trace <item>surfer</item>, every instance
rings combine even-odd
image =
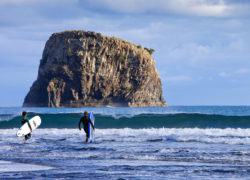
[[[21,123],[24,124],[27,122],[29,127],[32,133],[32,129],[31,126],[29,122],[29,120],[27,116],[27,112],[23,111],[25,112],[22,112],[22,119]],[[24,143],[29,139],[31,138],[31,133],[30,133],[26,135],[25,134]]]
[[[78,126],[80,131],[81,129],[81,123],[83,124],[83,128],[86,134],[86,142],[88,142],[89,136],[89,128],[88,123],[90,123],[93,129],[94,130],[95,130],[94,126],[92,122],[88,116],[88,111],[87,113],[85,110],[84,115],[80,120]]]

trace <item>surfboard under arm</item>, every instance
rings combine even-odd
[[[32,128],[32,132],[34,130],[39,126],[40,126],[41,122],[41,118],[38,116],[36,116],[32,118],[29,120],[29,123],[31,127],[31,130],[27,122],[23,125],[21,127],[17,132],[17,136],[20,136],[18,137],[23,136],[29,134],[31,131]]]
[[[94,141],[94,130],[91,125],[91,123],[88,123],[89,134],[89,138],[88,142],[91,143],[95,142]],[[89,113],[89,117],[91,121],[93,124],[94,126],[95,117],[94,119],[94,114],[95,113],[91,112]]]

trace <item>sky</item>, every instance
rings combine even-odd
[[[250,105],[250,0],[244,0],[0,0],[0,107],[15,106],[22,106],[23,101],[32,84],[37,78],[39,62],[46,42],[52,33],[68,30],[80,30],[100,32],[104,35],[118,37],[141,46],[156,49],[153,55],[162,83],[163,95],[168,105]]]

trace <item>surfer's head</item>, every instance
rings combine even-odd
[[[22,114],[22,116],[27,116],[27,112],[25,111],[23,111]]]
[[[84,116],[87,116],[88,114],[88,112],[86,110],[84,113]]]

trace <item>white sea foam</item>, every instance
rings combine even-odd
[[[158,129],[154,128],[146,129],[135,129],[125,128],[123,129],[96,129],[95,134],[96,138],[103,139],[113,139],[119,141],[136,141],[138,142],[148,140],[152,140],[160,138],[163,140],[171,140],[183,142],[200,142],[204,143],[237,144],[241,144],[250,145],[250,129],[234,129],[230,128],[226,129],[212,129],[186,128],[182,129],[174,128],[162,128]],[[76,136],[85,136],[84,132],[77,129],[58,129],[53,128],[49,129],[38,129],[31,133],[35,136],[41,137],[46,136],[46,137],[55,136],[64,138],[68,138]],[[16,131],[19,129],[4,129],[0,130],[1,135],[5,140],[9,138],[16,137]]]
[[[214,128],[209,129],[193,128],[148,128],[138,129],[125,128],[121,129],[96,129],[95,132],[97,136],[104,136],[109,135],[116,136],[114,135],[121,136],[142,136],[146,135],[151,136],[162,136],[181,135],[185,136],[187,135],[196,137],[205,136],[218,137],[222,136],[229,137],[233,136],[238,137],[250,137],[250,128],[245,129],[237,128],[228,128],[224,129]],[[64,135],[66,134],[71,135],[75,134],[84,133],[83,131],[84,130],[80,131],[76,128],[77,129],[64,128],[66,129],[49,128],[45,128],[47,129],[38,129],[33,133],[40,134],[49,134]],[[14,128],[15,129],[0,129],[2,135],[3,134],[15,134],[18,129]]]
[[[53,169],[53,167],[37,165],[31,164],[19,163],[8,161],[0,161],[0,172],[12,172],[29,171],[33,171],[48,170]]]
[[[137,129],[125,128],[123,129],[98,129],[97,128],[96,133],[104,136],[107,135],[119,135],[123,136],[132,135],[136,136],[145,135],[166,136],[177,135],[181,135],[198,136],[196,137],[203,136],[232,136],[245,137],[249,137],[250,135],[250,129],[240,129],[242,128],[235,129],[231,128],[223,129],[210,129],[190,128],[153,128]]]

